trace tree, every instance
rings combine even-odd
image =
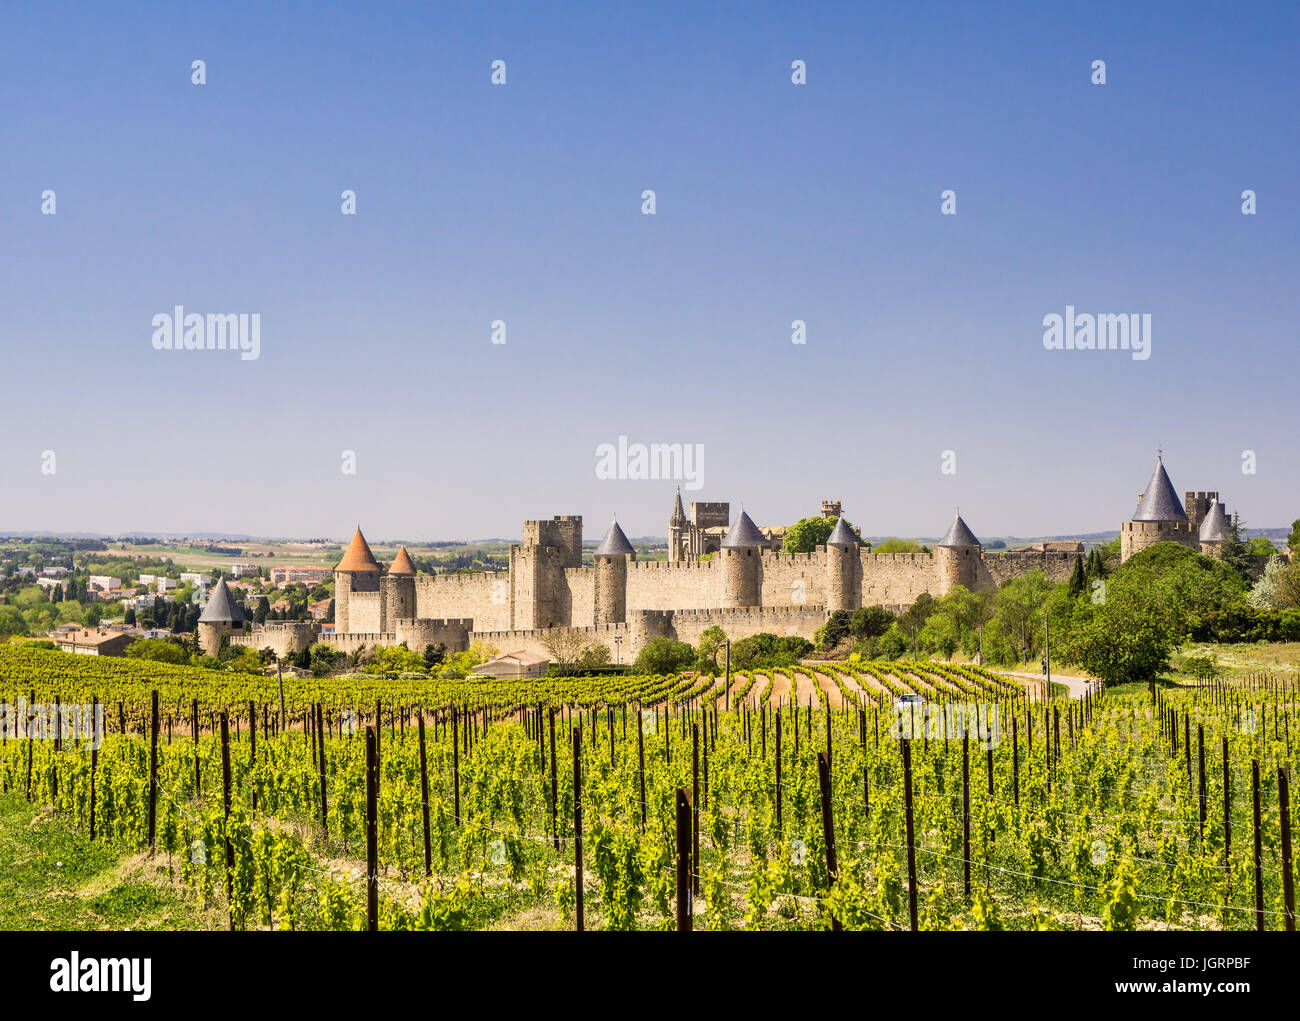
[[[759,667],[790,666],[798,663],[802,657],[812,651],[813,645],[800,636],[780,636],[770,633],[759,633],[732,643],[732,662],[735,669],[745,670]]]
[[[1242,579],[1247,579],[1254,565],[1248,547],[1241,537],[1244,531],[1243,524],[1238,515],[1234,515],[1227,523],[1224,540],[1220,543],[1219,560],[1237,572]]]
[[[851,632],[852,614],[849,610],[837,610],[832,612],[827,621],[823,626],[817,629],[818,639],[818,647],[824,650],[833,650],[849,637]]]
[[[136,622],[136,614],[134,608],[128,606],[125,611],[124,616],[124,624],[128,626],[134,626]]]
[[[1213,681],[1221,672],[1218,666],[1217,657],[1211,655],[1190,657],[1184,662],[1184,670],[1199,682],[1206,683]]]
[[[425,669],[431,671],[443,662],[446,656],[447,649],[445,643],[438,643],[437,645],[429,644],[425,648],[423,654],[423,660]]]
[[[1090,584],[1095,581],[1104,578],[1107,572],[1105,560],[1099,547],[1095,547],[1089,552],[1085,567],[1085,580]]]
[[[879,652],[882,657],[888,659],[896,659],[902,656],[907,652],[909,645],[909,639],[901,630],[896,622],[879,640]]]
[[[818,545],[825,545],[839,518],[816,516],[801,519],[786,530],[783,549],[786,553],[812,553]],[[846,520],[846,525],[861,539],[860,533]]]
[[[1086,575],[1082,556],[1076,556],[1074,567],[1067,584],[1067,590],[1070,598],[1075,598],[1083,592],[1086,586]]]
[[[895,626],[906,639],[909,649],[915,650],[917,639],[922,628],[935,608],[935,599],[928,593],[922,593],[911,606],[898,617]]]
[[[879,637],[886,633],[894,621],[894,615],[881,606],[864,606],[853,612],[850,624],[850,630],[854,637],[861,639],[867,639]]]
[[[979,628],[990,615],[990,602],[987,597],[973,593],[963,586],[957,585],[941,598],[934,601],[915,642],[920,649],[937,651],[950,659],[959,648],[971,654],[979,649]]]
[[[703,665],[711,666],[716,671],[719,652],[728,639],[721,626],[713,625],[706,629],[701,635],[698,647],[699,662]]]
[[[584,671],[594,671],[603,669],[609,665],[611,658],[610,648],[604,644],[597,644],[588,647],[579,658],[577,665],[578,669]]]
[[[993,652],[993,659],[1005,662],[1009,657],[1018,660],[1031,658],[1037,648],[1047,601],[1054,585],[1043,571],[1036,570],[1007,581],[994,596],[990,632],[985,635],[985,648]]]
[[[267,597],[264,595],[259,597],[255,608],[253,618],[255,624],[264,624],[270,612],[270,604]]]
[[[10,606],[0,606],[0,635],[5,637],[19,635],[27,635],[27,626],[23,615],[17,608]]]
[[[1292,523],[1290,532],[1287,541],[1288,549],[1293,556],[1300,556],[1300,517]]]
[[[97,627],[102,620],[104,611],[100,604],[96,603],[87,607],[85,613],[85,627],[90,628]]]
[[[541,644],[546,651],[556,674],[567,677],[591,644],[584,632],[573,628],[563,627],[553,627],[542,630]]]
[[[1279,609],[1278,600],[1279,587],[1287,566],[1280,556],[1274,555],[1267,563],[1263,572],[1251,589],[1248,598],[1249,604],[1259,609],[1272,610]]]
[[[1081,666],[1108,684],[1150,680],[1169,667],[1170,656],[1188,636],[1210,630],[1225,611],[1241,607],[1245,589],[1241,576],[1229,565],[1172,542],[1160,542],[1136,554],[1112,573],[1099,600],[1086,592],[1067,606],[1065,612],[1053,613],[1054,650],[1063,661]]]
[[[125,650],[125,657],[155,662],[183,665],[188,665],[192,658],[184,645],[164,638],[152,639],[141,638],[131,643]]]
[[[637,673],[648,674],[672,674],[686,668],[695,660],[696,654],[689,644],[671,639],[666,636],[658,636],[650,640],[642,649],[636,658],[634,669]]]
[[[1276,600],[1278,608],[1282,610],[1300,608],[1300,557],[1291,560],[1279,578],[1276,593]]]
[[[914,540],[906,540],[896,537],[889,537],[873,548],[873,552],[884,554],[909,553],[921,552],[921,546]]]
[[[309,658],[310,668],[314,676],[320,677],[329,675],[338,660],[346,658],[345,654],[330,645],[323,643],[316,643],[309,647]]]
[[[1171,654],[1176,647],[1176,635],[1169,621],[1156,604],[1158,597],[1138,580],[1139,576],[1135,573],[1108,582],[1105,603],[1094,603],[1087,599],[1079,600],[1065,633],[1057,638],[1054,649],[1062,659],[1085,669],[1108,685],[1148,681],[1167,668]]]
[[[377,674],[400,673],[415,673],[424,669],[422,656],[408,649],[405,645],[377,646],[370,661],[364,667],[365,672]],[[310,664],[310,655],[307,660]]]
[[[959,631],[951,615],[942,610],[934,613],[927,619],[918,636],[918,646],[936,651],[949,660],[961,644]]]

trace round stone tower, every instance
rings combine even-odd
[[[414,619],[416,615],[415,581],[416,570],[404,545],[381,580],[382,595],[380,631],[389,631],[393,629],[397,621]]]
[[[335,629],[339,634],[351,631],[349,612],[350,597],[353,592],[378,592],[381,574],[380,567],[358,526],[347,550],[335,569]]]
[[[594,552],[595,571],[594,582],[594,623],[598,625],[621,623],[626,621],[626,604],[628,562],[635,559],[635,551],[615,518],[606,534]]]
[[[940,594],[945,594],[958,584],[973,591],[977,579],[981,550],[979,541],[961,517],[958,511],[946,535],[936,546],[935,554],[940,574]]]
[[[1198,536],[1200,552],[1218,559],[1222,557],[1222,545],[1228,537],[1229,527],[1224,507],[1215,496],[1200,526]]]
[[[630,647],[628,654],[633,660],[652,638],[670,636],[673,619],[672,611],[650,610],[633,610],[628,623],[629,627]]]
[[[829,613],[841,610],[855,611],[861,604],[862,574],[862,563],[860,553],[860,539],[840,516],[826,543],[826,608]]]
[[[722,541],[718,556],[722,573],[721,607],[726,608],[752,607],[760,605],[761,579],[761,549],[765,543],[764,537],[744,510]]]
[[[233,633],[243,633],[247,625],[247,619],[237,600],[232,596],[225,579],[221,578],[214,587],[199,618],[196,637],[201,651],[208,656],[217,657],[225,640]]]
[[[1141,495],[1132,520],[1121,525],[1121,561],[1127,561],[1131,556],[1161,541],[1177,542],[1194,550],[1199,549],[1199,542],[1162,462],[1162,453],[1158,452],[1157,464],[1145,490]]]

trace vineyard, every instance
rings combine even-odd
[[[0,758],[1,797],[31,800],[69,829],[132,854],[150,850],[176,885],[238,929],[700,928],[709,929],[1278,929],[1294,927],[1294,866],[1288,795],[1297,689],[1263,678],[1242,684],[1048,701],[1040,687],[973,667],[924,662],[808,665],[712,677],[694,674],[534,680],[290,679],[263,678],[9,646],[0,649],[0,696],[9,706]],[[86,704],[101,710],[107,733],[98,743],[74,726]],[[922,700],[896,710],[909,693]]]

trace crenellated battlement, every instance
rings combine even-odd
[[[819,545],[814,552],[802,553],[765,550],[761,550],[761,558],[765,568],[769,563],[776,566],[787,565],[810,565],[824,560],[827,548],[823,545]]]
[[[906,552],[882,554],[864,550],[860,554],[864,564],[890,565],[907,563],[916,564],[930,564],[934,562],[936,555],[932,552],[927,553],[919,552]]]
[[[825,606],[818,604],[806,604],[802,605],[791,605],[702,609],[687,609],[662,612],[674,620],[688,620],[726,618],[734,618],[750,616],[795,617],[808,614],[825,615]]]
[[[712,570],[716,561],[683,561],[637,560],[629,563],[629,568],[633,570],[653,571],[696,572]]]

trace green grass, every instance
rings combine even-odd
[[[1270,674],[1280,681],[1295,681],[1300,670],[1300,643],[1291,642],[1271,643],[1264,642],[1232,644],[1188,642],[1172,658],[1170,676],[1179,683],[1193,684],[1196,680],[1182,668],[1190,657],[1211,656],[1215,658],[1225,680],[1232,680],[1250,675]]]
[[[0,794],[0,930],[80,930],[203,929],[220,926],[220,919],[203,912],[194,897],[168,882],[165,859],[150,860],[143,855],[125,856],[101,843],[91,843],[84,834],[68,829],[65,822],[28,803],[21,794]]]

